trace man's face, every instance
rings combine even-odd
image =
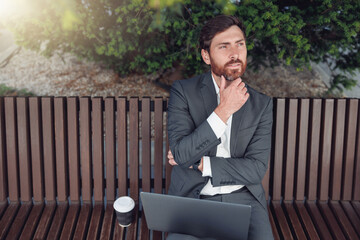
[[[211,65],[211,70],[214,75],[220,78],[222,74],[228,81],[232,81],[238,78],[244,74],[246,68],[247,62],[246,58],[247,54],[246,43],[245,38],[240,28],[234,25],[229,28],[223,32],[216,34],[211,43],[210,48],[210,53],[203,49],[202,52],[203,60],[209,65]]]

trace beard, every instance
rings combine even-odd
[[[236,60],[232,60],[228,62],[223,66],[216,65],[210,55],[211,63],[212,63],[211,66],[212,71],[216,76],[220,77],[223,75],[227,81],[233,81],[243,75],[246,69],[247,63],[247,61],[243,62],[242,61],[238,59]],[[230,69],[226,67],[228,66],[236,63],[240,63],[240,67],[237,69]]]

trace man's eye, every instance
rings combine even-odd
[[[222,46],[220,46],[219,49],[225,49],[227,47],[224,45]]]
[[[244,46],[244,44],[245,43],[242,42],[238,43],[238,46]]]

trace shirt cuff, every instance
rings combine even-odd
[[[226,129],[227,125],[227,123],[226,125],[214,111],[207,119],[208,122],[210,126],[214,132],[218,139],[219,138],[224,134],[224,133]]]
[[[212,177],[212,174],[210,161],[210,157],[206,156],[204,156],[203,159],[203,170],[202,177]]]

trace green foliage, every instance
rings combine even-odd
[[[344,75],[340,74],[336,74],[334,75],[333,76],[333,83],[330,89],[330,92],[334,93],[338,92],[342,92],[344,88],[348,90],[355,86],[356,86],[357,82],[356,80],[351,79]]]
[[[86,0],[68,1],[33,0],[34,4],[41,5],[41,12],[14,20],[13,25],[20,44],[49,56],[56,51],[74,53],[80,57],[101,62],[123,74],[131,72],[150,73],[169,68],[179,63],[185,65],[187,74],[191,75],[204,71],[205,67],[201,60],[200,52],[197,46],[200,29],[207,20],[219,14],[231,14],[237,16],[244,22],[246,29],[248,53],[251,60],[248,66],[256,69],[262,65],[272,66],[282,63],[295,65],[299,69],[310,66],[310,62],[327,62],[333,72],[333,90],[351,87],[355,82],[349,77],[355,70],[360,68],[359,40],[360,24],[360,2],[356,0],[337,1],[333,0],[310,0],[298,1],[276,0],[269,1],[255,0],[128,0],[119,1],[111,0],[90,1]],[[341,77],[334,71],[341,71]]]
[[[9,87],[4,84],[0,84],[0,96],[35,96],[34,94],[24,89],[20,89],[20,90],[10,87]]]

